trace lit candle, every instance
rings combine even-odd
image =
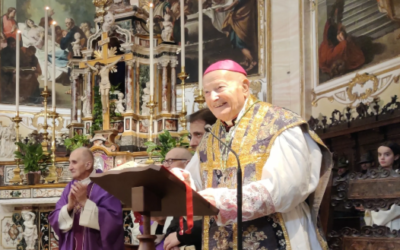
[[[184,14],[184,0],[180,0],[180,15],[181,33],[181,67],[185,67],[185,33]],[[200,2],[202,2],[201,0]]]
[[[55,43],[55,29],[56,23],[54,20],[51,27],[52,27],[52,107],[54,112],[55,112],[56,104],[56,95],[55,88],[56,90],[55,81]]]
[[[198,73],[199,79],[199,89],[202,89],[203,83],[202,84],[203,66],[203,10],[202,5],[203,1],[198,1],[198,5],[199,23],[199,27],[198,31],[199,37],[199,48],[198,46],[199,54],[198,56],[199,58],[198,62],[199,66],[199,75]]]
[[[153,3],[151,2],[149,6],[150,6],[150,21],[149,25],[150,35],[150,76],[150,96],[152,100],[154,93],[154,50],[154,26],[153,21],[154,23],[153,10]]]
[[[19,92],[20,78],[20,35],[21,31],[19,30],[17,31],[16,42],[16,113],[18,117],[19,111],[19,98],[20,90]]]
[[[44,60],[45,58],[44,67],[44,86],[47,87],[48,75],[48,68],[47,70],[48,64],[48,13],[49,7],[46,6],[45,9],[45,34],[44,39],[45,39],[44,43],[45,49]]]

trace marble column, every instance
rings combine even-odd
[[[92,73],[89,71],[85,76],[85,87],[88,105],[88,109],[89,113],[88,113],[87,117],[92,117],[92,98],[94,95],[92,85]]]
[[[168,78],[167,71],[167,67],[169,63],[169,61],[167,60],[161,62],[162,70],[162,98],[161,96],[162,104],[162,109],[161,113],[168,113],[168,106],[167,89],[167,76]]]
[[[126,82],[125,88],[126,108],[126,113],[133,113],[133,78],[132,80],[133,72],[133,61],[127,61],[125,65],[126,69],[125,70],[125,84]]]
[[[80,74],[76,73],[72,73],[71,76],[72,80],[71,85],[71,100],[72,104],[71,113],[71,117],[72,123],[78,123],[78,94],[79,78]]]
[[[140,114],[140,93],[141,95],[140,88],[140,63],[138,62],[136,62],[136,68],[135,72],[136,76],[136,96],[134,97],[136,101],[136,113],[139,114]]]
[[[178,61],[176,60],[171,60],[171,97],[171,113],[175,114],[177,113],[176,108],[176,78],[177,80],[176,71],[176,67],[178,63]]]

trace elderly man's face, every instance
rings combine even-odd
[[[76,150],[71,153],[69,160],[69,170],[71,173],[72,178],[76,180],[82,180],[87,177],[87,173],[91,168],[91,162],[87,160],[79,150]]]
[[[65,24],[67,28],[67,29],[71,29],[73,27],[73,23],[71,19],[67,19],[65,20]]]
[[[203,84],[204,93],[207,105],[214,115],[219,119],[223,121],[230,121],[236,118],[243,107],[246,99],[249,94],[249,82],[245,76],[239,73],[222,70],[217,70],[204,75]]]
[[[190,142],[190,147],[195,150],[200,143],[203,136],[206,131],[205,132],[204,126],[206,125],[205,121],[201,120],[196,120],[198,121],[191,122],[190,125]]]

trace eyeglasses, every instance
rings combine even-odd
[[[189,161],[186,159],[168,159],[161,162],[163,163],[161,164],[166,165],[171,165],[173,162],[178,161]]]

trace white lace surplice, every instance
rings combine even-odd
[[[300,127],[295,127],[285,131],[276,138],[271,149],[270,156],[264,166],[261,180],[243,186],[243,221],[248,221],[277,212],[282,213],[292,249],[305,250],[317,250],[322,249],[318,241],[315,228],[312,221],[309,206],[304,202],[309,195],[314,192],[318,184],[320,175],[322,156],[319,146],[314,141],[307,133],[303,133]],[[219,188],[213,190],[213,194],[216,201],[216,205],[220,211],[216,221],[221,225],[236,221],[236,189]],[[204,190],[199,157],[197,152],[185,169],[190,172],[198,190]]]

